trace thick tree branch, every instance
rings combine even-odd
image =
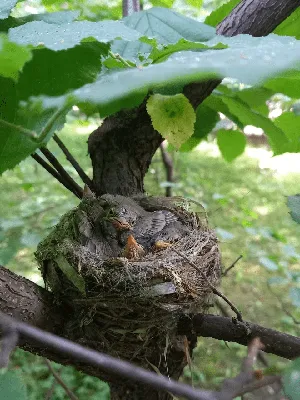
[[[250,340],[255,337],[259,337],[265,346],[264,351],[270,353],[289,359],[293,359],[300,356],[300,338],[298,337],[287,334],[249,322],[241,323],[237,322],[235,324],[231,318],[213,315],[202,315],[198,314],[192,320],[192,327],[197,336],[210,337],[221,340],[238,343],[242,345],[247,345]],[[191,327],[191,323],[186,320],[181,322],[180,332],[188,332]],[[247,332],[245,328],[245,323],[247,326]]]

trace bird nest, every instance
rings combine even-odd
[[[167,355],[168,347],[178,346],[177,323],[181,316],[205,311],[211,302],[211,285],[218,285],[220,277],[220,254],[215,233],[208,228],[205,210],[198,205],[192,209],[193,204],[181,198],[141,197],[132,199],[120,196],[106,195],[99,198],[86,198],[74,209],[67,213],[44,241],[39,244],[36,256],[47,287],[51,289],[59,302],[68,304],[72,310],[66,317],[66,336],[97,349],[122,358],[133,360],[145,366],[153,355],[153,344],[159,354]]]

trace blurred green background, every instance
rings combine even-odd
[[[286,196],[300,193],[300,154],[286,154],[273,158],[265,143],[255,146],[249,142],[246,153],[230,165],[220,155],[213,135],[190,153],[179,153],[169,149],[174,165],[175,179],[172,185],[173,195],[185,196],[201,202],[206,209],[211,226],[215,228],[220,241],[224,268],[228,267],[240,254],[244,256],[229,274],[223,278],[222,290],[242,311],[245,319],[291,334],[299,335],[300,307],[300,259],[299,226],[290,218],[286,204]],[[70,194],[33,160],[29,158],[14,169],[3,174],[0,181],[1,198],[0,219],[0,263],[15,272],[43,285],[33,254],[37,244],[45,237],[65,212],[78,204],[78,200]],[[192,372],[186,367],[183,379],[190,384],[192,374],[194,384],[207,388],[216,388],[225,377],[233,376],[239,371],[241,361],[245,354],[245,348],[238,345],[200,338],[194,356]],[[61,400],[67,398],[62,388],[56,384],[43,359],[17,349],[11,359],[11,368],[19,370],[27,386],[30,400],[47,399]],[[32,12],[55,11],[63,9],[80,9],[83,16],[93,20],[104,18],[119,18],[121,14],[121,2],[32,0],[19,3],[15,11],[16,16]],[[87,137],[101,122],[96,118],[87,120],[76,109],[69,114],[66,126],[59,135],[88,174],[92,175],[91,163],[87,153]],[[54,368],[72,391],[81,399],[109,399],[109,391],[106,384],[76,371],[72,368],[53,364]],[[144,6],[172,6],[179,11],[202,20],[213,9],[226,1],[204,1],[200,9],[201,1],[144,1]],[[146,178],[146,189],[149,194],[164,195],[166,186],[165,171],[159,150],[154,158]],[[72,168],[66,161],[55,143],[51,140],[49,147],[71,175],[81,184]],[[273,368],[282,368],[287,362],[277,356],[267,356]],[[219,313],[219,309],[211,309],[215,313]]]

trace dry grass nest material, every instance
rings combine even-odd
[[[147,344],[155,339],[157,348],[163,349],[166,344],[166,334],[170,343],[175,340],[177,320],[181,315],[205,311],[212,295],[208,282],[217,286],[220,278],[220,254],[215,233],[208,228],[205,211],[198,205],[192,209],[193,203],[180,198],[142,197],[133,199],[120,196],[105,195],[99,198],[87,198],[76,208],[67,213],[44,241],[39,244],[36,254],[46,284],[52,290],[59,300],[71,304],[74,310],[67,328],[88,344],[98,342],[109,353],[129,359],[147,359]],[[143,254],[132,259],[124,252],[130,234],[143,249]],[[174,249],[183,254],[202,271],[203,276],[181,256]],[[168,243],[165,247],[160,244]]]

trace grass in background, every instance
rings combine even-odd
[[[300,193],[300,174],[276,175],[270,170],[259,169],[258,160],[244,155],[230,165],[216,154],[216,147],[212,144],[207,144],[192,153],[175,153],[175,172],[176,178],[174,194],[192,198],[205,205],[211,226],[216,229],[220,242],[224,266],[229,266],[241,253],[244,257],[222,282],[222,290],[242,311],[245,319],[292,334],[299,334],[299,328],[282,309],[282,304],[299,319],[288,295],[291,287],[300,283],[299,273],[300,263],[299,226],[292,221],[288,213],[285,196]],[[78,200],[58,183],[32,159],[28,159],[13,170],[4,173],[0,181],[2,205],[0,211],[1,231],[0,262],[15,272],[42,284],[33,254],[38,242],[45,237],[65,212],[78,204]],[[236,344],[227,344],[211,339],[199,339],[199,344],[194,356],[193,374],[195,383],[205,387],[216,387],[224,377],[232,376],[239,370],[241,359],[245,354],[245,348]],[[42,359],[18,350],[12,361],[12,367],[21,368],[26,378],[31,400],[43,398],[54,382]],[[80,398],[95,398],[103,400],[108,398],[107,386],[95,379],[76,372],[72,367],[63,367],[60,372],[63,378]],[[92,170],[87,151],[87,134],[82,133],[83,126],[69,124],[59,136],[91,177]],[[165,177],[158,152],[146,178],[146,189],[149,194],[164,194],[163,182]],[[55,144],[48,146],[75,179],[76,175]],[[65,395],[56,384],[52,399],[66,399]],[[272,355],[270,359],[278,368],[286,362]],[[190,383],[190,371],[186,370],[185,380]],[[267,284],[273,278],[272,293]]]

